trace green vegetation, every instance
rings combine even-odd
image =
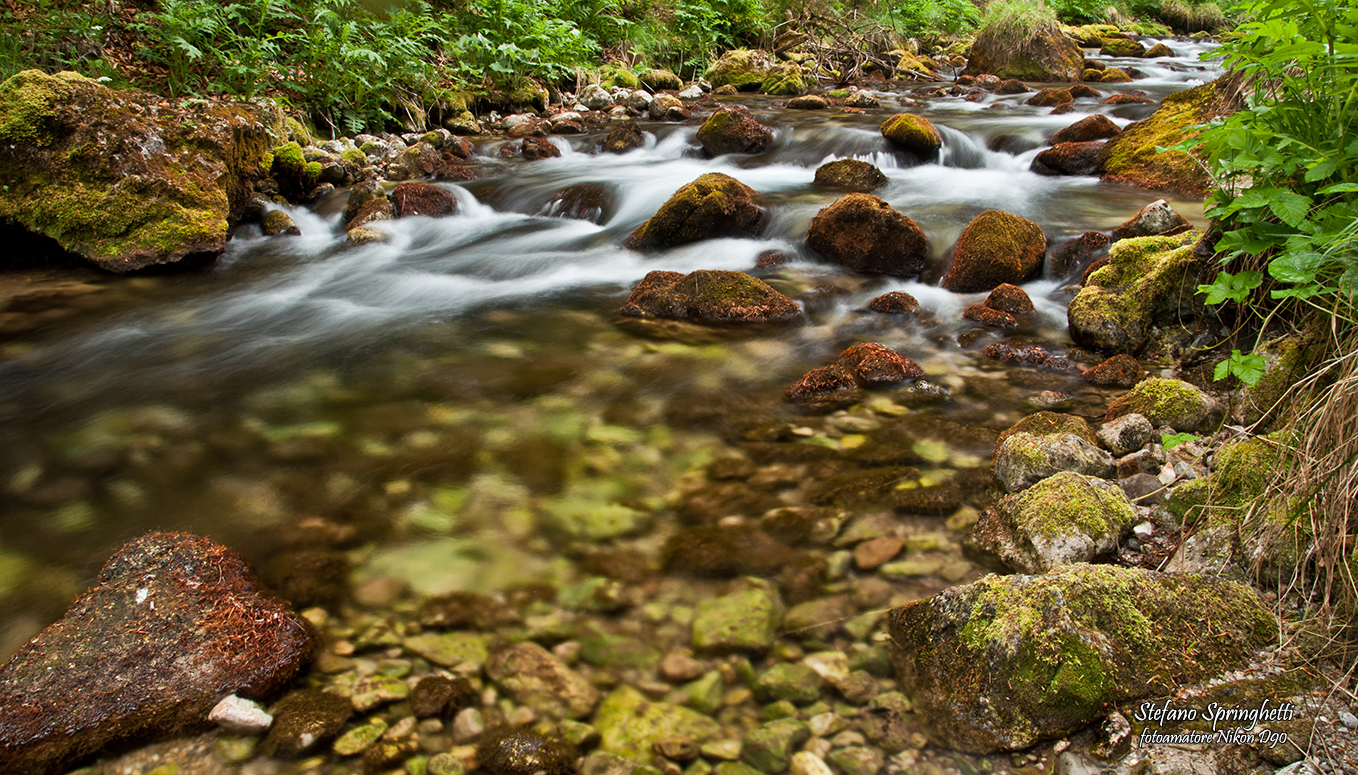
[[[995,0],[986,6],[977,37],[991,39],[995,50],[1006,51],[1012,56],[1023,50],[1038,37],[1059,35],[1059,23],[1056,11],[1042,0]]]

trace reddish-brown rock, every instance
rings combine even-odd
[[[999,342],[987,346],[982,353],[988,357],[999,361],[1011,363],[1020,363],[1049,368],[1062,371],[1072,371],[1076,368],[1066,357],[1054,355],[1044,348],[1036,345],[1020,346]]]
[[[1080,120],[1056,132],[1048,143],[1053,146],[1064,142],[1084,142],[1105,139],[1115,136],[1121,132],[1120,128],[1108,118],[1101,114],[1096,114]]]
[[[561,153],[560,149],[548,139],[530,136],[523,139],[522,144],[523,157],[528,160],[537,160],[549,158],[560,157]]]
[[[983,303],[989,307],[1015,315],[1031,313],[1035,310],[1034,304],[1028,294],[1021,288],[1015,285],[1004,283],[994,288]]]
[[[624,243],[627,248],[638,249],[672,247],[705,239],[734,236],[754,236],[764,221],[764,211],[753,202],[755,191],[736,179],[721,173],[707,173],[681,188],[650,218],[635,230]]]
[[[698,270],[686,276],[676,272],[651,271],[634,289],[619,313],[627,317],[686,319],[718,323],[753,323],[786,322],[802,318],[802,310],[796,303],[763,282],[744,273],[718,270]]]
[[[900,291],[893,291],[878,296],[869,301],[866,306],[869,311],[888,314],[914,314],[919,312],[920,306],[918,300],[908,293]]]
[[[437,186],[423,183],[403,183],[393,190],[391,197],[397,218],[421,215],[433,217],[442,217],[454,214],[457,208],[456,199],[451,193]]]
[[[788,398],[801,403],[830,405],[851,403],[862,398],[865,392],[858,386],[853,373],[845,367],[836,364],[813,369],[787,391]]]
[[[814,181],[815,185],[845,189],[857,192],[868,192],[880,187],[887,182],[887,177],[876,167],[866,162],[854,159],[840,159],[820,166],[816,171]]]
[[[922,270],[928,255],[928,239],[913,220],[893,209],[888,203],[870,194],[852,193],[820,211],[811,223],[806,237],[808,247],[831,261],[858,272],[907,276],[916,275]]]
[[[1043,175],[1093,175],[1099,171],[1099,153],[1105,144],[1105,139],[1080,142],[1065,142],[1059,143],[1038,153],[1030,167],[1031,172]]]
[[[1154,104],[1156,101],[1143,93],[1128,92],[1114,94],[1100,100],[1100,104],[1114,105],[1131,104]]]
[[[837,364],[853,371],[856,381],[864,387],[873,387],[897,384],[907,380],[923,378],[925,372],[917,363],[882,345],[875,343],[860,343],[841,352],[837,359]]]
[[[719,109],[703,123],[696,136],[708,155],[713,157],[731,153],[762,153],[772,144],[773,134],[771,130],[759,123],[747,109],[739,106],[726,106]]]
[[[1119,354],[1109,358],[1085,372],[1084,378],[1087,382],[1099,386],[1129,388],[1133,387],[1147,376],[1147,372],[1137,359],[1127,354]]]
[[[40,633],[0,668],[0,772],[47,773],[118,740],[164,734],[204,723],[211,708],[227,693],[260,699],[284,685],[309,656],[315,640],[311,628],[279,601],[263,596],[246,561],[235,552],[196,535],[154,532],[123,545],[106,563],[95,587],[78,597],[63,618]]]
[[[1074,98],[1073,95],[1069,89],[1057,89],[1043,88],[1032,97],[1027,100],[1026,104],[1039,107],[1054,107],[1063,104],[1072,102]]]
[[[962,318],[974,321],[986,326],[1010,329],[1018,327],[1018,321],[1009,313],[980,304],[968,306],[963,312]]]
[[[1071,274],[1073,270],[1086,266],[1106,251],[1111,241],[1106,233],[1091,231],[1077,237],[1068,239],[1054,245],[1048,258],[1048,273],[1050,277],[1063,278]]]
[[[1103,93],[1089,85],[1081,83],[1072,85],[1069,89],[1074,99],[1099,99],[1103,97]]]

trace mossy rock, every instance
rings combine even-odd
[[[994,555],[1008,567],[1018,572],[1040,573],[1060,565],[1089,561],[1114,551],[1140,517],[1122,490],[1113,482],[1072,471],[1063,471],[1038,482],[1023,492],[1006,497],[983,513],[974,528],[973,539],[977,548]],[[1020,434],[1010,439],[1010,445],[1024,436]]]
[[[806,84],[800,67],[793,63],[782,63],[772,68],[760,83],[759,90],[763,93],[773,95],[797,95],[806,90]]]
[[[1293,403],[1281,401],[1296,381],[1318,364],[1323,355],[1324,347],[1315,337],[1304,335],[1291,335],[1275,338],[1256,346],[1253,353],[1265,358],[1265,372],[1254,385],[1246,385],[1241,388],[1242,402],[1241,414],[1245,425],[1250,426],[1265,420],[1275,424],[1289,417],[1295,408]]]
[[[110,89],[74,73],[47,74],[29,69],[0,84],[0,224],[9,223],[55,241],[63,250],[82,256],[106,271],[127,272],[159,265],[194,264],[221,254],[229,227],[239,220],[248,202],[252,182],[262,174],[269,143],[261,107],[202,100],[164,103],[162,98],[140,92]]]
[[[631,249],[669,248],[702,240],[724,237],[746,237],[756,235],[764,220],[764,210],[753,203],[755,191],[734,178],[721,173],[707,173],[679,189],[653,216],[632,232],[624,244]]]
[[[624,686],[609,694],[600,704],[592,723],[601,735],[600,750],[643,762],[650,762],[654,756],[653,747],[656,742],[675,738],[686,738],[700,744],[720,736],[721,726],[713,719],[686,707],[663,702],[653,702],[631,686]]]
[[[807,246],[828,260],[858,272],[906,277],[918,274],[924,267],[929,254],[928,240],[922,229],[909,217],[897,211],[882,199],[866,193],[851,193],[819,212],[811,221],[806,238]]]
[[[1120,240],[1112,245],[1106,264],[1089,274],[1084,286],[1068,306],[1067,315],[1071,337],[1081,346],[1109,354],[1138,354],[1151,343],[1152,326],[1161,323],[1180,322],[1196,317],[1202,303],[1196,292],[1200,259],[1193,253],[1193,247],[1201,232],[1191,231],[1182,234]]]
[[[1158,509],[1171,516],[1174,524],[1191,527],[1207,519],[1216,523],[1238,524],[1244,516],[1246,507],[1263,493],[1268,483],[1275,477],[1280,463],[1281,449],[1277,440],[1264,436],[1224,445],[1211,458],[1213,470],[1205,476],[1182,483],[1169,490]]]
[[[1202,161],[1183,151],[1174,150],[1160,151],[1197,138],[1200,125],[1219,119],[1233,112],[1224,82],[1219,80],[1167,96],[1153,116],[1128,126],[1100,152],[1099,160],[1104,178],[1145,188],[1167,190],[1186,196],[1204,197],[1211,184]]]
[[[1111,456],[1105,451],[1076,435],[1067,433],[1050,433],[1041,435],[1019,432],[1009,436],[1000,444],[995,456],[995,475],[1007,491],[1016,492],[1064,471],[1074,471],[1096,477],[1111,476],[1115,471]]]
[[[1277,639],[1277,622],[1252,589],[1243,585],[1189,574],[1165,574],[1106,565],[1075,564],[1060,567],[1039,576],[989,576],[892,611],[889,625],[892,638],[901,649],[900,679],[928,736],[940,746],[978,753],[1027,748],[1038,741],[1064,736],[1098,718],[1109,704],[1152,696],[1247,665],[1256,651]]]
[[[1012,40],[1005,35],[978,35],[968,53],[968,62],[964,73],[968,75],[992,74],[1004,79],[1045,82],[1067,82],[1079,80],[1082,69],[1083,53],[1078,42],[1055,29],[1038,35],[1031,41],[1015,50]]]
[[[1103,56],[1141,58],[1146,52],[1145,46],[1133,39],[1126,37],[1107,37],[1102,39],[1099,54]]]
[[[1213,400],[1196,387],[1181,380],[1166,378],[1151,378],[1141,382],[1110,405],[1105,416],[1105,422],[1133,413],[1144,415],[1155,427],[1168,426],[1181,431],[1210,431],[1219,417]]]
[[[652,68],[641,72],[640,79],[642,84],[655,91],[666,90],[683,90],[683,80],[676,74],[666,69]]]
[[[757,91],[778,62],[768,52],[758,49],[734,49],[724,54],[708,68],[703,76],[716,87],[730,85],[740,91]]]
[[[757,579],[742,579],[742,588],[721,597],[704,600],[698,604],[692,626],[692,642],[695,649],[708,652],[742,651],[760,653],[771,647],[776,637],[776,629],[784,614],[782,601],[776,589],[770,583]]]
[[[1000,433],[996,441],[997,449],[1009,436],[1022,432],[1035,435],[1058,434],[1073,434],[1091,444],[1098,445],[1098,439],[1094,430],[1084,418],[1079,416],[1048,411],[1039,411],[1022,419],[1009,428]]]
[[[748,110],[739,106],[727,106],[718,109],[699,128],[697,137],[707,155],[713,157],[731,153],[761,153],[768,149],[774,139],[772,131],[758,122]]]
[[[642,87],[642,79],[635,73],[623,66],[618,65],[602,69],[600,76],[600,85],[607,89],[611,89],[620,87],[635,90]]]
[[[988,210],[979,214],[965,227],[954,246],[952,261],[940,284],[943,288],[961,293],[988,291],[1003,283],[1017,284],[1040,267],[1047,245],[1045,237],[1038,225],[1022,217],[997,210]]]
[[[899,113],[886,120],[880,127],[881,134],[895,146],[924,159],[932,158],[938,154],[942,144],[941,136],[931,122],[920,116],[904,113]]]
[[[648,274],[635,288],[620,312],[627,317],[687,319],[711,323],[781,323],[800,319],[803,313],[797,304],[762,281],[743,273],[719,270],[698,270],[686,276],[675,272],[655,271]]]

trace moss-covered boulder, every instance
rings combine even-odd
[[[923,269],[929,253],[927,237],[915,222],[878,197],[863,193],[851,193],[819,212],[812,220],[806,238],[808,247],[827,259],[857,272],[905,277],[916,275]]]
[[[886,184],[887,178],[878,168],[871,164],[857,159],[840,159],[821,165],[815,172],[814,183],[819,186],[844,189],[851,191],[863,193],[869,192]]]
[[[795,97],[786,103],[786,108],[794,110],[824,110],[829,107],[829,103],[822,97],[818,95],[805,95]]]
[[[775,65],[761,82],[759,88],[762,93],[774,95],[797,95],[806,90],[806,84],[800,66],[794,63],[788,62]]]
[[[765,215],[764,210],[753,202],[755,191],[734,178],[721,173],[707,173],[679,189],[653,216],[632,232],[624,244],[631,249],[669,248],[706,239],[725,237],[755,236],[762,225]]]
[[[1112,245],[1106,264],[1089,274],[1084,285],[1068,306],[1067,314],[1070,335],[1080,346],[1110,354],[1138,354],[1151,343],[1152,327],[1157,324],[1190,320],[1199,312],[1201,301],[1196,292],[1200,262],[1192,247],[1201,233],[1191,231],[1177,235],[1122,240]]]
[[[777,64],[777,60],[768,52],[758,49],[735,49],[725,53],[706,70],[704,77],[716,87],[730,85],[741,91],[757,91]]]
[[[900,113],[886,120],[880,127],[881,134],[893,145],[924,159],[931,159],[937,155],[942,145],[941,135],[928,119],[908,113]]]
[[[687,275],[665,271],[651,271],[633,290],[620,312],[627,317],[684,319],[713,323],[781,323],[800,319],[803,311],[795,302],[758,279],[742,273],[722,270],[699,270]]]
[[[1128,126],[1101,151],[1099,159],[1104,178],[1145,188],[1171,191],[1182,195],[1200,197],[1205,195],[1210,185],[1205,165],[1184,151],[1170,150],[1161,152],[1160,148],[1170,148],[1197,137],[1197,126],[1223,117],[1233,112],[1226,85],[1219,80],[1167,96],[1153,116]]]
[[[1294,407],[1291,403],[1283,400],[1294,383],[1316,365],[1323,355],[1324,346],[1316,337],[1304,335],[1289,335],[1272,339],[1256,346],[1253,353],[1265,358],[1265,371],[1255,384],[1242,386],[1240,414],[1245,425],[1249,426],[1266,419],[1275,422],[1289,416]]]
[[[989,576],[895,610],[890,617],[890,634],[903,653],[899,677],[926,732],[938,745],[973,752],[1015,750],[1072,732],[1099,717],[1111,703],[1153,696],[1243,666],[1277,635],[1277,623],[1254,591],[1243,585],[1200,576],[1164,574],[1105,565],[1065,565],[1039,576]]]
[[[624,88],[632,90],[639,89],[643,82],[638,75],[624,65],[620,64],[612,64],[600,70],[600,84],[604,89]]]
[[[645,134],[635,121],[628,121],[618,123],[611,127],[602,144],[602,150],[607,153],[620,154],[643,147],[645,143]]]
[[[772,646],[784,611],[781,598],[774,585],[759,579],[747,578],[738,583],[741,587],[726,595],[701,601],[697,606],[692,626],[692,642],[695,649],[710,652],[728,652],[732,651],[763,652]]]
[[[262,176],[271,143],[261,107],[204,100],[167,101],[146,93],[111,89],[69,71],[51,75],[29,69],[0,84],[0,227],[13,226],[34,237],[27,252],[74,253],[111,272],[129,272],[153,266],[200,262],[222,253],[229,228],[239,220],[249,198],[251,181]],[[6,255],[18,257],[13,244]]]
[[[712,114],[698,130],[697,137],[707,155],[713,157],[731,153],[762,153],[770,147],[773,141],[773,134],[771,130],[758,122],[746,108],[738,106],[724,106]]]
[[[1181,431],[1209,431],[1218,417],[1214,401],[1195,386],[1181,380],[1166,378],[1150,378],[1139,383],[1127,393],[1115,400],[1107,410],[1105,421],[1110,421],[1122,416],[1134,413],[1144,415],[1155,427],[1168,426]]]
[[[1003,79],[1016,79],[1024,81],[1053,82],[1078,81],[1082,71],[1083,53],[1077,41],[1065,35],[1056,27],[1039,34],[1023,45],[1015,48],[1011,34],[1003,32],[991,35],[983,34],[978,36],[968,52],[967,75],[993,74]]]
[[[1050,434],[1034,434],[1019,432],[1009,436],[1000,444],[995,456],[994,469],[996,477],[1009,492],[1016,492],[1063,471],[1073,471],[1097,477],[1110,476],[1115,472],[1111,456],[1097,446],[1073,434],[1066,433]]]
[[[691,113],[681,99],[671,94],[662,93],[655,96],[648,108],[648,114],[652,120],[661,121],[686,121],[691,117]]]
[[[1147,48],[1138,41],[1129,37],[1106,37],[1101,39],[1100,56],[1141,58],[1145,53]]]
[[[669,70],[658,68],[652,68],[643,71],[640,75],[641,84],[654,91],[667,90],[680,90],[684,88],[683,81],[678,75]]]
[[[943,288],[961,293],[989,291],[1003,283],[1017,284],[1039,268],[1046,250],[1046,239],[1038,225],[1024,218],[997,210],[987,210],[976,216],[964,229],[953,249],[952,261],[940,284]]]
[[[1046,411],[1039,411],[1020,420],[1012,426],[999,434],[996,442],[997,446],[1002,445],[1007,438],[1018,433],[1027,433],[1035,435],[1062,434],[1073,434],[1091,444],[1098,444],[1097,434],[1091,426],[1082,416]]]
[[[1140,517],[1120,487],[1113,482],[1071,471],[1065,471],[1044,479],[1021,493],[1007,496],[983,512],[973,529],[973,540],[977,548],[995,556],[1008,567],[1018,572],[1041,573],[1061,565],[1088,561],[1114,551]]]

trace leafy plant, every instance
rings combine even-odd
[[[1162,434],[1161,440],[1162,444],[1165,449],[1171,449],[1181,444],[1197,441],[1201,441],[1201,437],[1192,433],[1182,432],[1184,433]]]
[[[1229,358],[1218,363],[1214,370],[1213,380],[1220,381],[1232,375],[1248,386],[1254,386],[1263,376],[1267,368],[1266,360],[1261,356],[1254,354],[1244,354],[1239,350],[1233,350]]]

